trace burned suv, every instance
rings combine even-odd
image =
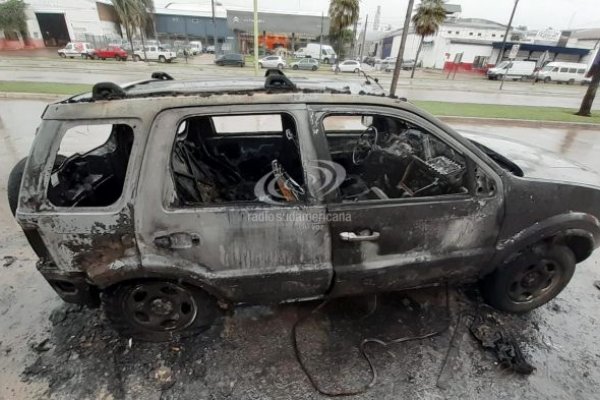
[[[266,79],[249,78],[224,81],[178,81],[163,73],[153,79],[122,86],[108,83],[97,84],[92,92],[47,106],[28,158],[13,168],[9,183],[9,200],[28,239],[39,258],[38,269],[64,301],[96,306],[101,303],[116,329],[127,337],[163,341],[189,334],[211,324],[220,308],[239,303],[277,302],[397,290],[444,282],[481,281],[482,294],[493,307],[510,312],[525,312],[548,302],[568,284],[577,263],[587,259],[599,243],[600,190],[586,183],[598,183],[597,176],[573,164],[542,153],[531,156],[529,148],[489,136],[466,137],[402,99],[384,97],[371,80],[354,85],[307,80],[295,84],[279,72],[269,71]]]

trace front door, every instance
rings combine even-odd
[[[414,287],[435,282],[477,275],[478,270],[493,254],[498,228],[498,219],[501,208],[501,182],[489,167],[475,159],[471,153],[441,129],[411,113],[386,108],[368,107],[321,106],[313,108],[315,128],[322,132],[330,159],[345,176],[337,191],[326,197],[332,242],[332,258],[335,274],[333,293],[339,295],[382,290]]]
[[[305,105],[247,106],[190,108],[166,111],[158,116],[153,127],[142,173],[135,213],[139,234],[138,242],[145,271],[194,281],[206,286],[225,298],[237,301],[265,301],[322,296],[331,284],[330,238],[326,218],[326,209],[311,196],[313,181],[305,176],[303,159],[313,153]]]

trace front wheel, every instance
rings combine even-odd
[[[311,69],[313,71],[315,71],[319,68],[317,66],[313,66]],[[297,67],[296,68],[297,70]]]
[[[166,58],[165,57],[161,55],[158,59],[160,63],[164,63],[166,62]]]
[[[515,259],[499,267],[482,281],[482,294],[489,304],[500,310],[516,313],[522,313],[530,311],[546,303],[555,297],[566,287],[573,275],[576,263],[575,257],[571,249],[563,245],[541,244],[522,251]]]
[[[298,70],[299,69],[298,65],[293,65],[292,69],[294,70]]]
[[[358,69],[357,67],[356,70],[355,68],[353,72],[355,73],[359,73],[360,71],[359,67]]]
[[[102,295],[102,301],[105,313],[113,328],[123,337],[156,342],[173,340],[194,335],[210,327],[212,323],[218,314],[218,307],[214,298],[202,290],[193,286],[168,281],[150,280],[143,280],[118,284],[106,290]]]
[[[549,77],[545,77],[547,78],[544,78],[543,82],[545,83],[549,83],[551,82],[551,78]]]
[[[258,63],[259,68],[263,69],[263,64],[262,63]]]
[[[278,63],[277,68],[281,70],[282,69],[284,68],[283,64],[279,64]]]
[[[141,57],[138,55],[134,55],[133,58],[133,60],[137,62],[141,61]]]
[[[121,57],[119,56],[115,56],[115,61],[121,61]]]

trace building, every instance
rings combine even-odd
[[[121,37],[121,29],[116,15],[110,1],[106,0],[26,0],[26,8],[28,37],[24,38],[18,33],[4,33],[0,33],[0,49],[16,49],[26,47],[34,48],[62,46],[70,41],[88,41],[92,42],[98,39],[108,40]]]
[[[163,43],[170,43],[176,41],[190,41],[199,40],[206,46],[211,45],[215,45],[214,37],[216,36],[217,40],[217,46],[223,46],[223,44],[234,39],[232,31],[228,28],[226,11],[220,7],[215,7],[215,17],[213,23],[212,12],[209,5],[204,7],[198,7],[182,9],[163,8],[155,10],[154,19],[155,24],[156,38]]]

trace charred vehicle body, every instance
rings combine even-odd
[[[151,80],[127,85],[97,84],[93,91],[46,107],[29,157],[14,167],[9,180],[9,202],[39,260],[38,269],[64,301],[96,306],[102,303],[109,319],[122,335],[150,340],[166,340],[198,331],[212,322],[220,308],[228,304],[290,301],[405,289],[443,282],[480,281],[484,298],[493,306],[509,312],[526,312],[554,298],[569,282],[576,264],[588,258],[600,240],[600,191],[596,175],[574,164],[497,138],[478,135],[466,137],[406,101],[382,96],[371,81],[353,86],[309,80],[294,84],[281,74],[269,71],[266,79],[191,82],[177,81],[165,74],[155,74]]]

